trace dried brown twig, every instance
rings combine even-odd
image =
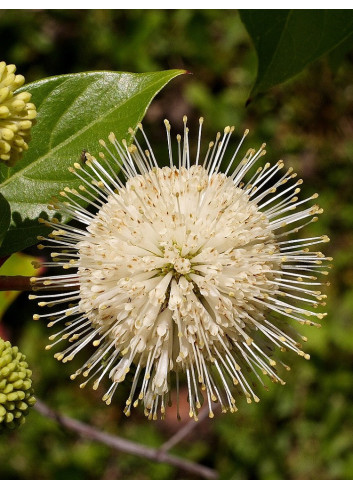
[[[164,448],[163,450],[145,446],[141,444],[127,440],[123,438],[103,432],[89,425],[61,414],[53,410],[38,399],[34,407],[42,415],[54,420],[62,426],[75,432],[84,437],[104,444],[114,449],[149,459],[155,462],[166,463],[188,472],[195,474],[204,479],[217,479],[218,475],[216,471],[207,467],[170,454]],[[171,446],[175,446],[174,442]]]
[[[200,422],[201,422],[208,418],[209,412],[208,408],[204,408],[200,413],[198,417],[198,423],[192,420],[187,423],[181,428],[169,439],[160,447],[159,452],[162,453],[168,451],[176,445],[196,428],[199,427]]]

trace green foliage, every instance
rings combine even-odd
[[[78,160],[83,150],[87,150],[93,154],[100,150],[99,139],[107,137],[112,130],[118,139],[128,138],[128,127],[135,127],[142,118],[151,101],[161,88],[173,78],[183,72],[180,70],[171,70],[166,72],[139,74],[103,72],[82,73],[52,77],[24,86],[21,90],[29,91],[39,113],[37,123],[33,130],[31,144],[23,159],[11,169],[5,168],[0,175],[0,190],[11,205],[12,223],[0,250],[0,257],[29,246],[36,242],[36,236],[41,233],[37,220],[40,215],[49,214],[47,207],[52,196],[57,194],[67,185],[77,189],[81,181],[68,172],[68,167]]]
[[[336,73],[347,54],[352,50],[353,44],[353,31],[347,38],[334,49],[328,53],[328,60],[330,67],[334,73]]]
[[[240,15],[253,41],[258,56],[258,68],[256,80],[251,92],[251,97],[267,90],[277,84],[281,83],[298,74],[306,66],[326,53],[331,51],[347,41],[353,46],[352,32],[353,28],[353,11],[341,10],[241,10]]]
[[[11,219],[11,211],[10,206],[8,202],[2,194],[0,192],[0,246],[9,227]]]

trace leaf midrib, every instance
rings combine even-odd
[[[287,16],[286,20],[284,24],[275,49],[272,56],[270,63],[267,66],[266,70],[264,71],[262,76],[262,80],[265,80],[268,73],[270,69],[273,64],[274,60],[279,48],[284,32],[284,31],[287,26],[289,18],[292,14],[293,9],[290,9]],[[260,83],[258,87],[259,88],[264,83]]]
[[[70,103],[60,116],[59,116],[51,130],[50,138],[49,139],[48,146],[51,150],[54,136],[54,132],[56,129],[59,123],[62,119],[68,112],[69,110],[77,100],[88,88],[90,88],[93,83],[95,83],[95,79],[94,79],[81,90],[70,102]],[[54,89],[56,89],[66,82],[66,80],[64,80]],[[46,98],[49,98],[47,97],[51,94],[48,94]]]
[[[0,188],[4,188],[6,186],[15,178],[19,178],[22,173],[24,173],[32,167],[36,165],[51,154],[54,153],[61,148],[65,146],[82,134],[91,127],[93,126],[103,118],[129,102],[136,97],[140,95],[154,86],[160,84],[162,80],[170,78],[170,74],[168,77],[167,75],[161,79],[161,78],[154,82],[149,85],[148,87],[129,97],[121,103],[115,106],[110,110],[106,111],[105,113],[98,118],[94,119],[90,124],[88,124],[82,129],[76,132],[70,137],[50,150],[46,154],[35,160],[22,169],[15,173],[9,178],[0,184]]]
[[[270,61],[266,68],[261,77],[262,78],[262,82],[257,86],[256,90],[259,90],[264,85],[263,81],[266,81],[267,74],[268,74],[274,62],[274,60],[278,51],[280,43],[283,37],[285,27],[287,27],[290,16],[293,14],[293,9],[290,9],[285,22],[277,44]],[[348,37],[352,35],[352,32],[348,32],[345,36],[339,40],[325,52],[318,55],[317,51],[313,58],[309,59],[305,64],[300,70],[301,71],[304,67],[313,62],[318,57],[320,58],[324,53],[328,53],[335,49],[341,44],[346,41]],[[259,72],[256,78],[259,79]]]

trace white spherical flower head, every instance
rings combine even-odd
[[[119,384],[129,375],[132,383],[125,410],[126,414],[142,400],[148,418],[156,420],[158,411],[162,415],[175,390],[178,406],[180,379],[185,377],[191,416],[196,419],[203,402],[207,403],[210,417],[213,417],[213,403],[219,402],[223,411],[236,411],[236,400],[242,393],[249,402],[259,400],[252,387],[254,380],[263,385],[262,374],[274,381],[284,383],[280,377],[280,367],[290,368],[275,357],[276,349],[291,350],[308,359],[300,344],[307,339],[294,330],[289,323],[317,325],[316,319],[325,315],[314,310],[325,297],[318,289],[317,275],[327,275],[324,254],[309,250],[309,246],[328,241],[326,236],[290,240],[289,236],[315,219],[321,208],[305,204],[318,195],[298,200],[300,183],[290,167],[284,174],[282,162],[254,169],[257,160],[265,154],[264,145],[257,151],[250,149],[235,163],[247,130],[229,161],[224,157],[234,127],[226,127],[222,136],[219,132],[201,159],[201,134],[203,119],[200,119],[196,158],[192,162],[189,149],[187,121],[185,116],[183,138],[178,135],[178,155],[173,155],[169,122],[165,120],[170,164],[160,168],[141,125],[138,125],[148,149],[143,150],[133,130],[129,130],[132,144],[119,143],[111,133],[108,144],[100,141],[106,152],[99,154],[101,162],[87,153],[85,163],[77,163],[70,169],[82,182],[78,190],[66,188],[62,195],[67,200],[53,203],[52,207],[79,222],[81,226],[63,224],[54,218],[45,223],[55,229],[45,240],[59,250],[52,253],[53,261],[45,265],[77,270],[73,273],[32,280],[38,289],[46,288],[41,305],[58,305],[58,311],[34,317],[50,317],[49,326],[64,324],[59,332],[49,338],[56,344],[69,338],[70,346],[55,356],[64,362],[71,360],[86,345],[93,343],[96,350],[72,379],[81,374],[88,378],[81,386],[93,379],[93,388],[97,389],[104,376],[109,376],[111,383],[102,400],[109,404]]]

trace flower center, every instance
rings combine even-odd
[[[169,271],[174,271],[175,274],[184,275],[189,273],[191,269],[191,264],[190,260],[186,257],[182,256],[182,247],[180,247],[174,243],[172,245],[165,247],[164,254],[164,258],[167,260],[168,264],[166,268]]]
[[[174,263],[174,269],[177,273],[182,274],[186,274],[190,272],[191,266],[190,260],[186,258],[180,257],[176,259]]]

